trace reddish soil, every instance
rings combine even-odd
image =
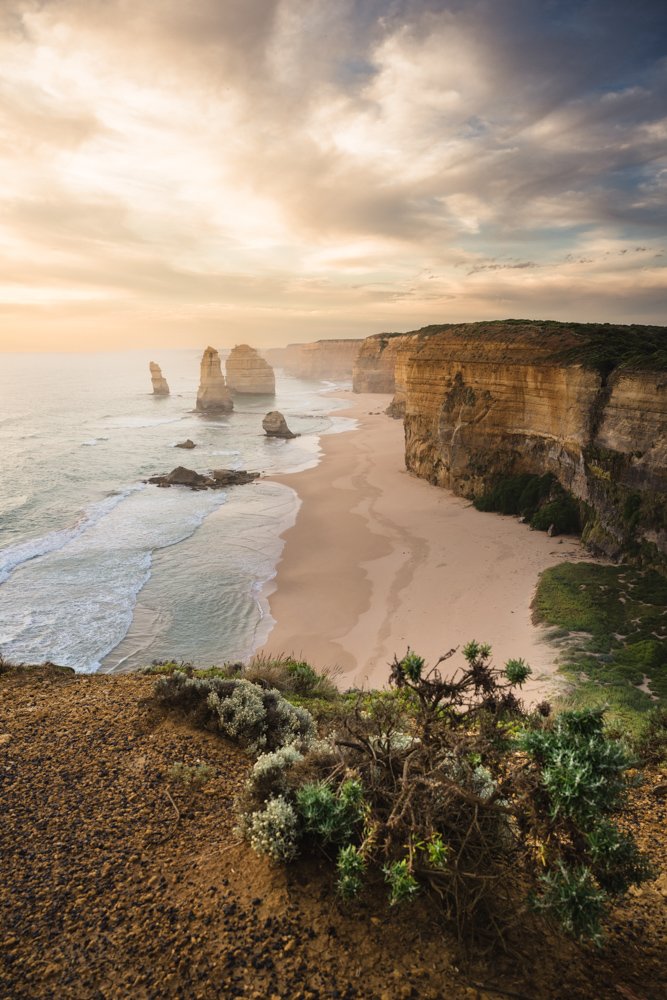
[[[254,998],[260,1000],[439,998],[595,998],[601,1000],[658,1000],[667,981],[664,946],[667,930],[665,874],[633,895],[615,911],[607,944],[600,950],[560,942],[554,937],[517,935],[512,956],[462,971],[453,941],[426,900],[395,912],[376,895],[350,908],[335,897],[330,867],[316,860],[284,870],[270,868],[234,839],[233,802],[250,763],[237,748],[161,713],[150,701],[153,679],[140,676],[74,676],[53,667],[0,669],[0,997],[70,1000]],[[656,862],[667,858],[666,803],[659,790],[666,776],[655,770],[634,794],[626,819]],[[178,762],[211,764],[217,775],[201,789],[193,793],[169,771]]]

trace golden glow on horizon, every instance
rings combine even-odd
[[[403,18],[356,26],[351,8],[338,12],[315,0],[307,15],[296,0],[275,0],[273,20],[266,21],[266,0],[250,0],[238,9],[200,0],[195,11],[173,0],[109,0],[102,7],[75,0],[40,6],[24,0],[10,0],[0,15],[0,350],[90,349],[129,346],[200,346],[204,341],[274,343],[415,328],[427,323],[518,316],[649,322],[663,320],[667,286],[664,246],[657,229],[635,236],[626,219],[649,218],[663,199],[666,171],[657,153],[667,131],[667,118],[638,119],[649,92],[639,85],[554,99],[546,112],[542,106],[547,77],[532,83],[503,54],[518,27],[497,22],[494,36],[481,29],[482,9],[436,15],[408,3]],[[629,150],[654,170],[619,207],[620,191],[608,193],[602,178]],[[334,39],[326,50],[313,45],[319,30]]]

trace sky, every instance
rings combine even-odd
[[[426,324],[517,317],[587,321],[667,323],[667,4],[650,0],[106,0],[0,0],[0,351],[26,351],[218,346],[247,342],[259,346],[416,329]]]

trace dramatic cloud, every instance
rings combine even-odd
[[[0,0],[0,349],[198,344],[214,335],[220,345],[248,337],[259,344],[410,328],[432,322],[523,315],[540,317],[661,322],[667,305],[666,237],[667,207],[667,10],[658,2],[495,0],[224,0]]]

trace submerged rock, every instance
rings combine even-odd
[[[195,443],[189,438],[184,441],[176,444],[173,446],[177,448],[188,449],[193,449],[197,447]]]
[[[201,412],[221,412],[225,413],[233,411],[233,402],[231,393],[222,374],[220,358],[217,350],[209,346],[205,350],[202,358],[200,372],[200,382],[196,404],[196,409]]]
[[[268,436],[278,437],[288,439],[294,438],[300,435],[290,431],[288,427],[284,415],[278,411],[270,411],[264,418],[261,425]]]
[[[149,365],[153,390],[153,394],[162,396],[170,394],[169,386],[165,378],[163,377],[160,366],[152,360]]]
[[[244,470],[230,470],[226,469],[214,470],[209,476],[180,466],[172,470],[169,474],[150,477],[146,482],[164,488],[181,485],[189,487],[194,490],[213,489],[236,485],[244,485],[253,481],[259,477],[260,473],[256,472],[248,472]]]
[[[275,378],[273,370],[270,364],[258,354],[256,350],[248,345],[243,344],[235,346],[226,361],[226,372],[227,386],[232,392],[240,394],[254,394],[275,395]]]

